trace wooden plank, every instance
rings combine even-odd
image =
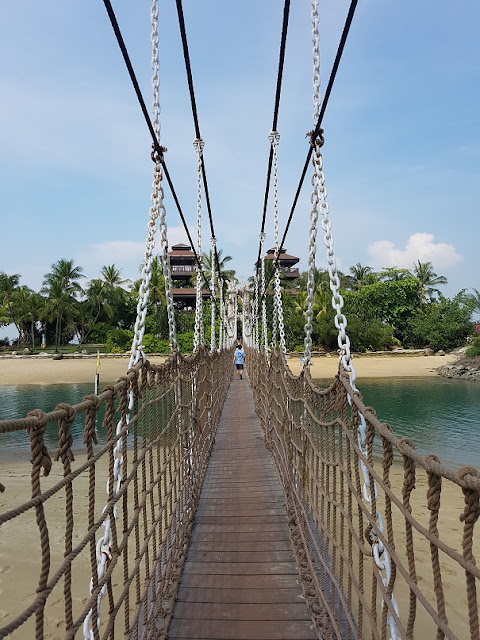
[[[202,489],[168,634],[169,638],[221,640],[311,640],[317,638],[303,597],[291,543],[283,493],[269,452],[265,449],[258,419],[254,411],[251,390],[248,384],[231,385],[217,432],[216,440]]]
[[[291,543],[289,538],[282,540],[259,540],[255,539],[250,541],[232,541],[231,539],[223,541],[217,540],[214,541],[210,540],[201,541],[197,542],[191,541],[188,550],[189,554],[195,551],[204,552],[210,552],[214,551],[221,552],[227,552],[231,551],[257,553],[258,552],[283,551],[291,552]]]
[[[296,588],[300,589],[297,576],[290,574],[256,575],[230,575],[226,574],[222,575],[188,574],[183,573],[181,580],[180,586],[186,588],[217,588],[226,590],[231,589],[246,589],[250,590]]]
[[[292,603],[299,602],[304,605],[304,601],[300,586],[290,588],[259,589],[223,588],[206,588],[204,587],[196,588],[192,586],[188,588],[184,587],[180,587],[177,594],[177,602],[224,603],[242,603],[259,605],[271,603]]]
[[[310,621],[244,621],[205,620],[201,622],[194,620],[179,620],[174,617],[168,630],[168,638],[172,639],[176,638],[202,640],[314,640],[318,638]]]
[[[275,621],[286,620],[304,620],[311,621],[304,602],[290,603],[215,603],[207,603],[177,602],[175,610],[175,617],[179,619],[208,620],[261,620],[266,621],[271,620]]]
[[[235,543],[235,542],[264,541],[290,541],[290,537],[288,529],[281,531],[244,531],[240,532],[236,531],[220,531],[215,528],[202,526],[194,529],[190,539],[191,542],[209,541],[219,541],[224,542],[229,541]]]
[[[209,563],[193,561],[187,559],[184,565],[183,570],[184,574],[193,573],[205,575],[258,575],[287,574],[298,575],[298,571],[294,561],[288,562],[213,562]]]
[[[195,562],[220,563],[260,563],[258,562],[268,563],[289,562],[292,558],[291,548],[286,550],[274,551],[269,550],[255,551],[250,550],[246,551],[231,550],[227,551],[204,551],[189,548],[188,553],[187,560]]]

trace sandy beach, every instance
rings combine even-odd
[[[64,383],[87,383],[93,381],[96,371],[96,358],[65,358],[57,361],[47,357],[2,357],[0,361],[0,385],[36,384],[40,385]],[[354,356],[354,364],[358,378],[407,377],[417,377],[436,376],[438,368],[455,360],[456,356],[449,354],[445,356],[432,356],[393,354],[380,356],[372,355],[362,355]],[[128,364],[128,357],[102,357],[100,375],[103,384],[115,382],[118,378],[125,375]],[[322,379],[333,377],[337,371],[337,356],[327,357],[321,356],[312,358],[312,377]],[[300,373],[302,365],[299,356],[289,356],[288,364],[292,372],[296,375]],[[165,361],[165,357],[155,356],[148,359],[153,364],[159,364]]]

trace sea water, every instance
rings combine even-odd
[[[398,437],[407,437],[414,441],[418,452],[423,454],[434,453],[446,464],[457,467],[468,465],[480,467],[480,387],[478,382],[446,379],[439,376],[426,378],[390,378],[357,380],[357,385],[362,394],[366,405],[374,407],[380,420],[389,423]],[[0,420],[24,417],[34,408],[40,408],[47,412],[53,410],[58,403],[65,402],[73,405],[80,402],[84,396],[93,393],[93,384],[0,386]],[[18,433],[0,434],[0,461],[26,454],[29,450],[28,435],[23,431]],[[73,449],[79,450],[83,448],[82,439],[84,420],[84,414],[77,417],[72,429],[74,440]],[[52,423],[46,431],[45,440],[50,451],[55,451],[58,446],[58,426]],[[101,426],[98,431],[100,441],[105,441]],[[322,386],[326,381],[318,381]]]

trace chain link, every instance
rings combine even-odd
[[[202,253],[202,224],[201,211],[202,189],[202,159],[204,144],[202,138],[196,138],[193,143],[197,156],[197,253],[200,260]],[[197,264],[196,285],[196,299],[195,318],[194,339],[193,343],[194,351],[198,349],[199,346],[204,344],[203,308],[202,289],[202,280],[200,266]]]
[[[278,185],[278,147],[280,139],[279,133],[275,131],[270,131],[269,138],[272,147],[273,155],[272,168],[273,166],[273,195],[274,217],[274,237],[275,259],[274,290],[274,309],[272,327],[272,343],[276,348],[277,336],[277,326],[278,326],[280,350],[282,354],[286,355],[284,321],[280,277],[280,266],[278,262],[278,258],[281,251],[279,244]]]
[[[213,352],[216,348],[216,330],[215,326],[216,300],[216,270],[215,257],[216,239],[212,235],[211,240],[211,285],[212,289],[211,308],[211,343],[210,348]]]
[[[262,323],[261,342],[266,356],[268,356],[268,342],[267,323],[266,302],[266,298],[265,261],[263,254],[264,248],[265,232],[260,232],[260,244],[261,266],[261,285],[262,307]]]

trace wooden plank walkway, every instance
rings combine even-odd
[[[233,380],[223,410],[210,463],[204,481],[169,631],[168,638],[221,640],[313,640],[317,638],[303,598],[288,529],[283,495],[270,454],[265,448],[258,418],[255,413],[251,388],[244,374],[243,381]]]

